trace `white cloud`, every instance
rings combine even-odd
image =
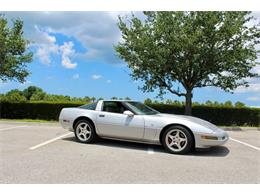
[[[249,107],[253,108],[260,108],[260,106],[256,105],[252,106]]]
[[[90,77],[94,80],[97,80],[103,77],[101,76],[103,75],[97,75],[95,74]]]
[[[45,29],[49,34],[56,33],[60,33],[69,37],[73,37],[77,39],[87,51],[81,56],[87,60],[102,60],[107,63],[114,64],[119,64],[123,62],[115,55],[113,45],[117,44],[121,37],[120,29],[117,26],[117,16],[129,14],[129,12],[48,12],[48,14],[41,12],[4,12],[5,16],[10,19],[20,17],[24,21],[25,29],[25,36],[31,40],[38,42],[39,38],[35,33],[35,25],[39,26]],[[46,57],[42,62],[49,63],[50,61],[48,55],[44,53],[46,50],[40,52],[40,54]],[[135,13],[141,15],[141,12]]]
[[[56,39],[55,36],[52,36],[48,34],[48,32],[42,30],[37,26],[35,25],[34,27],[36,31],[37,40],[36,43],[32,44],[35,45],[37,48],[36,55],[39,59],[42,64],[44,64],[49,65],[51,62],[51,54],[58,54],[59,47],[56,43]]]
[[[260,65],[258,65],[254,67],[251,72],[256,73],[260,75]]]
[[[248,97],[247,100],[256,102],[260,101],[260,97],[258,96],[251,96],[253,97]]]
[[[18,89],[19,88],[27,87],[33,84],[31,81],[28,80],[23,83],[19,83]]]
[[[9,85],[11,83],[6,81],[5,82],[0,79],[0,88],[3,88]],[[0,94],[2,93],[1,91]]]
[[[71,77],[74,79],[79,79],[80,75],[79,77],[79,74],[75,74]]]
[[[247,87],[241,86],[236,89],[235,92],[240,93],[246,93],[251,92],[260,93],[260,83],[253,83],[249,84],[249,87]]]
[[[34,44],[31,45],[36,46],[37,52],[36,50],[36,55],[39,59],[41,63],[47,65],[51,64],[51,56],[55,54],[56,55],[61,54],[61,64],[66,68],[75,68],[77,65],[77,63],[72,63],[70,57],[74,56],[75,55],[75,51],[73,48],[74,45],[73,42],[65,42],[60,46],[57,44],[55,36],[50,34],[50,30],[44,30],[39,27],[36,24],[35,27],[37,35],[37,39]]]
[[[20,83],[21,85],[25,85],[32,84],[32,81],[26,80],[28,81],[23,82],[25,83]]]
[[[106,83],[108,83],[108,84],[112,82],[111,80],[107,80]]]
[[[60,47],[62,59],[62,65],[66,68],[67,68],[71,69],[76,67],[77,65],[77,63],[72,63],[70,59],[70,57],[74,55],[75,54],[75,50],[73,48],[74,45],[73,42],[69,41],[71,42],[63,42],[65,43],[61,46]]]
[[[224,71],[220,73],[222,77],[223,76],[227,76],[225,77],[229,76],[232,76],[232,73],[227,71]]]

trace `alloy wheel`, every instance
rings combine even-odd
[[[187,135],[186,137],[185,133],[178,129],[173,129],[167,133],[165,138],[165,142],[168,148],[174,152],[179,152],[183,150],[186,146],[188,142]]]
[[[82,122],[79,124],[78,125],[76,129],[76,134],[79,140],[83,142],[87,141],[90,137],[91,135],[91,128],[86,122]]]

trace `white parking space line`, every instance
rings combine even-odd
[[[13,126],[15,127],[10,127],[2,128],[1,127],[0,132],[3,131],[15,129],[19,128],[28,127],[26,126]]]
[[[231,139],[233,141],[244,145],[254,149],[260,151],[260,148],[257,147],[247,143],[241,141],[230,137],[230,141]]]
[[[150,154],[154,154],[154,152],[153,148],[148,147],[150,148],[147,149],[147,153]]]
[[[60,136],[54,138],[41,143],[37,145],[33,146],[28,149],[33,150],[34,150],[41,147],[56,141],[60,139],[69,135],[73,134],[73,132],[69,132],[69,133],[64,134]]]

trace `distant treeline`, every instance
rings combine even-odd
[[[1,102],[0,107],[0,118],[11,119],[29,119],[52,120],[58,120],[59,115],[62,108],[71,107],[77,107],[83,104],[81,103],[76,103],[68,102],[64,103],[60,102],[22,102],[18,103],[10,102]],[[226,107],[218,107],[201,105],[199,106],[193,106],[193,110],[192,115],[206,120],[214,124],[219,125],[224,125],[228,126],[232,125],[241,126],[255,126],[259,127],[260,108],[252,108],[244,107],[246,108]],[[151,107],[163,113],[176,114],[184,114],[184,106],[173,105],[165,104],[147,104]]]
[[[23,90],[15,89],[8,92],[4,94],[0,94],[0,101],[3,102],[12,102],[16,103],[31,102],[57,102],[80,103],[84,104],[97,101],[103,99],[102,97],[96,98],[98,97],[92,97],[88,96],[82,97],[71,97],[67,95],[48,94],[40,88],[35,86],[29,86],[29,87]],[[242,108],[247,106],[243,103],[238,101],[234,104],[233,105],[231,101],[227,101],[223,103],[220,103],[216,101],[211,101],[209,100],[204,103],[194,102],[193,101],[193,106],[200,106],[206,105],[204,106],[225,107],[231,107]],[[186,103],[180,101],[168,99],[163,101],[155,100],[153,100],[149,98],[148,98],[144,100],[145,105],[146,104],[163,104],[180,106],[184,106],[185,104]],[[130,100],[130,98],[128,97],[121,98],[117,97],[111,97],[111,99],[125,99]]]

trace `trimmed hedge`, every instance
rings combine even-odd
[[[41,102],[19,103],[1,102],[0,109],[0,118],[13,119],[31,119],[52,120],[58,120],[59,114],[62,108],[69,107],[77,107],[83,104],[73,103],[51,103]]]
[[[232,125],[236,125],[243,126],[241,125],[254,126],[259,126],[260,114],[260,108],[232,108],[222,107],[200,106],[194,106],[192,112],[193,116],[201,118],[211,122],[217,125],[225,125],[229,126]],[[83,104],[78,103],[52,103],[40,102],[20,103],[0,102],[0,118],[15,119],[31,119],[54,120],[58,120],[59,114],[62,108],[69,107],[77,107]],[[184,114],[184,107],[180,106],[163,104],[149,104],[149,106],[163,113],[178,114]]]
[[[260,124],[260,109],[258,108],[248,108],[223,107],[201,106],[193,106],[192,111],[192,115],[199,118],[204,119],[212,123],[217,125],[228,126],[232,125],[245,126],[259,126]],[[150,104],[149,106],[159,111],[159,112],[173,114],[183,114],[185,109],[184,106],[180,106],[161,104]]]

